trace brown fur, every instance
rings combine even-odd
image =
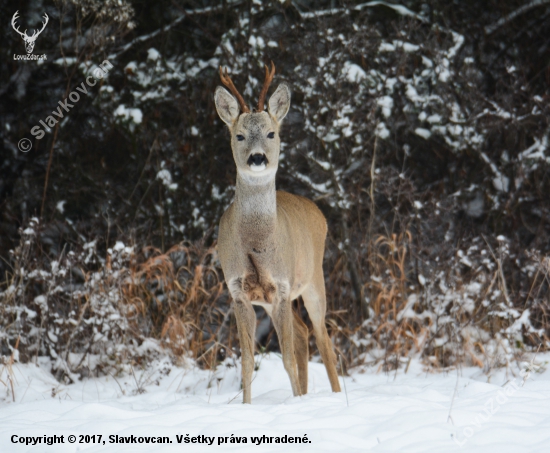
[[[336,357],[325,326],[326,298],[322,266],[327,229],[325,218],[315,204],[306,198],[275,190],[275,175],[280,151],[279,126],[290,105],[290,91],[282,84],[268,101],[269,112],[238,114],[238,102],[222,88],[216,90],[216,106],[221,117],[228,125],[231,131],[233,156],[238,170],[235,200],[222,216],[219,229],[218,252],[225,278],[234,301],[234,309],[238,327],[242,358],[243,403],[251,403],[251,384],[254,365],[254,345],[256,318],[252,305],[262,305],[272,319],[278,336],[285,367],[295,396],[307,393],[308,328],[292,309],[292,301],[301,295],[312,322],[314,333],[333,391],[340,392],[340,387],[336,370]],[[257,170],[247,163],[250,156],[262,152],[268,161],[264,170]],[[269,132],[275,133],[273,138],[266,137]],[[245,140],[237,140],[238,134],[244,136]]]

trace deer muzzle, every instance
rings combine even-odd
[[[255,153],[257,154],[252,154],[248,159],[247,163],[253,171],[263,171],[266,167],[268,162],[267,158],[265,154]]]

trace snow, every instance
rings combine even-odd
[[[535,137],[534,139],[534,143],[529,147],[525,150],[519,153],[519,160],[528,159],[544,159],[545,157],[544,151],[548,148],[548,140],[547,136],[543,136],[542,141]]]
[[[340,138],[340,135],[331,133],[327,133],[323,138],[324,141],[328,143],[332,142]]]
[[[170,190],[176,190],[178,186],[178,184],[172,182],[172,176],[169,170],[165,169],[161,169],[157,174],[156,179],[158,179],[162,181],[163,185],[169,189]]]
[[[508,192],[509,184],[509,178],[501,174],[498,175],[498,176],[492,179],[493,185],[495,189],[501,192]]]
[[[124,71],[126,73],[130,73],[132,74],[136,72],[138,67],[136,62],[135,61],[131,61],[133,62],[130,62],[125,66]]]
[[[160,54],[157,49],[156,49],[153,47],[148,49],[148,54],[147,59],[154,61],[158,60],[160,58]]]
[[[382,96],[377,100],[377,104],[382,108],[382,114],[387,118],[391,116],[392,110],[394,104],[393,99],[391,96]]]
[[[119,116],[126,120],[131,119],[134,123],[139,124],[142,122],[143,115],[141,110],[138,108],[126,108],[124,104],[120,104],[114,112],[114,116]]]
[[[382,42],[379,48],[379,52],[391,52],[395,51],[395,46],[392,44],[384,42]]]
[[[420,46],[411,43],[400,41],[402,40],[394,40],[393,43],[394,48],[402,48],[405,52],[410,53],[418,51],[420,48]]]
[[[416,128],[414,132],[421,137],[425,139],[429,139],[431,135],[431,131],[428,130],[424,128]]]
[[[509,187],[509,178],[505,176],[500,172],[495,164],[491,160],[486,153],[482,152],[480,154],[483,160],[488,163],[495,176],[492,180],[495,189],[501,192],[507,192]]]
[[[130,254],[132,251],[132,247],[126,247],[124,243],[121,241],[116,241],[115,245],[113,246],[112,250],[119,253],[123,252],[127,254]]]
[[[62,214],[64,213],[64,206],[66,203],[65,199],[60,201],[58,201],[56,205],[56,210]]]
[[[385,139],[389,137],[390,136],[390,132],[387,128],[385,123],[384,122],[380,122],[377,126],[375,130],[375,135],[383,139]]]
[[[451,78],[451,72],[446,68],[439,67],[439,77],[438,75],[439,80],[445,83]]]
[[[262,49],[266,46],[265,42],[262,37],[258,36],[255,36],[251,35],[248,42],[251,47],[258,47],[261,49]]]
[[[349,82],[355,82],[357,83],[366,78],[366,72],[358,65],[349,61],[344,64],[342,70],[342,74],[346,77]]]
[[[401,5],[390,3],[384,1],[378,0],[368,2],[355,6],[354,10],[361,10],[366,7],[376,6],[379,5],[383,5],[390,8],[394,10],[401,15],[414,17],[424,22],[428,20],[423,16],[414,12],[406,7]]]
[[[65,58],[60,58],[53,61],[53,63],[58,65],[63,66],[68,65],[66,66],[72,65],[77,63],[78,59],[75,57],[63,57]]]
[[[235,451],[243,448],[247,451],[268,452],[302,448],[305,446],[252,441],[252,437],[306,437],[311,451],[341,451],[356,452],[372,450],[383,452],[410,451],[421,453],[498,451],[502,453],[546,451],[550,438],[550,373],[535,365],[549,362],[550,355],[538,355],[532,364],[525,360],[518,369],[515,364],[508,370],[495,370],[488,376],[475,367],[430,374],[415,360],[399,372],[384,373],[372,368],[357,370],[344,379],[345,392],[332,394],[323,364],[309,363],[309,394],[299,397],[292,397],[290,385],[279,354],[256,355],[257,370],[252,383],[252,405],[241,405],[239,362],[228,359],[214,371],[200,370],[190,364],[179,368],[162,358],[147,370],[133,369],[126,374],[89,378],[68,385],[57,382],[49,372],[50,361],[39,357],[37,364],[13,364],[10,378],[14,388],[2,384],[8,381],[7,367],[0,367],[0,432],[4,452],[86,451],[106,453],[136,451],[175,452],[184,451]],[[111,442],[116,436],[127,439],[166,436],[171,443],[154,446]],[[50,436],[63,436],[63,444],[48,446],[43,443],[54,439]],[[80,443],[80,436],[96,436],[95,443]],[[235,438],[246,439],[246,446],[234,443]],[[76,444],[67,442],[70,435],[76,436]],[[185,445],[186,437],[190,442],[194,438],[195,445]],[[204,443],[208,436],[212,444]]]

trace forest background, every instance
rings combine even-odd
[[[327,326],[344,368],[365,364],[388,371],[407,365],[414,356],[436,370],[468,363],[487,369],[505,365],[527,351],[548,349],[550,328],[550,179],[549,124],[550,74],[550,1],[310,1],[56,0],[6,1],[0,5],[1,28],[0,109],[0,353],[5,363],[49,356],[57,379],[72,380],[117,369],[127,363],[144,364],[159,353],[188,358],[207,368],[237,357],[236,327],[215,249],[218,221],[234,195],[235,171],[227,130],[217,116],[213,101],[220,65],[225,66],[246,99],[256,100],[263,78],[263,64],[273,61],[278,69],[273,86],[285,80],[292,89],[292,105],[281,132],[282,150],[277,180],[278,188],[314,199],[327,218],[329,229],[324,265],[328,297]],[[15,56],[28,53],[11,20],[18,10],[16,26],[30,34],[48,14],[48,23],[36,40],[34,54],[48,57],[42,61],[22,61]],[[258,310],[258,344],[262,350],[278,350],[276,335],[264,311]],[[309,324],[301,301],[295,307]]]

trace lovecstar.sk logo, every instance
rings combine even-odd
[[[47,59],[46,55],[33,55],[32,53],[35,45],[35,41],[45,28],[49,20],[48,14],[44,13],[44,17],[45,21],[42,23],[42,27],[40,30],[36,29],[33,32],[32,36],[27,36],[27,30],[21,32],[16,24],[17,19],[19,18],[17,10],[12,19],[11,24],[14,30],[21,36],[24,41],[25,46],[27,55],[18,55],[14,54],[14,60],[45,60]]]

